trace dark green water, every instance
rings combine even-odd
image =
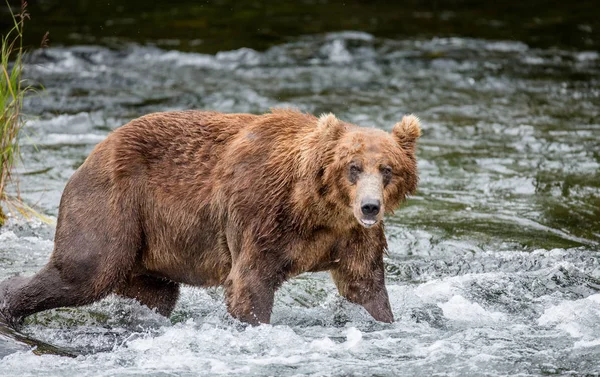
[[[405,376],[597,375],[600,371],[600,180],[600,63],[597,8],[594,2],[553,3],[546,1],[519,3],[436,2],[434,8],[417,1],[393,6],[383,2],[300,2],[292,6],[281,3],[181,3],[149,9],[134,1],[116,5],[94,2],[59,3],[50,1],[31,5],[30,42],[50,28],[53,48],[32,53],[27,68],[27,77],[46,86],[45,94],[27,100],[26,111],[34,116],[24,143],[21,190],[25,198],[55,216],[64,184],[97,143],[113,129],[138,116],[155,111],[190,108],[259,113],[276,106],[294,106],[313,113],[334,112],[338,117],[362,125],[388,129],[406,113],[415,112],[424,122],[418,153],[421,181],[418,193],[386,223],[390,249],[386,262],[388,287],[396,324],[376,324],[361,309],[340,300],[327,274],[305,275],[286,284],[277,294],[272,325],[242,330],[226,314],[221,291],[186,288],[172,318],[165,319],[132,302],[114,297],[84,308],[52,311],[32,317],[23,331],[30,335],[82,355],[74,359],[57,356],[40,357],[13,343],[0,343],[0,375],[310,375]],[[14,221],[0,231],[0,277],[34,273],[45,263],[52,248],[53,228],[30,221]]]
[[[54,45],[94,44],[107,45],[119,45],[124,42],[151,43],[165,48],[209,53],[246,47],[261,50],[283,43],[296,36],[344,30],[359,30],[379,37],[404,38],[459,37],[521,41],[533,47],[599,50],[600,46],[600,7],[597,1],[580,1],[562,2],[550,0],[512,1],[478,1],[474,0],[342,1],[313,0],[295,1],[264,1],[246,0],[146,2],[140,1],[39,0],[29,2],[31,18],[26,37],[30,45],[37,46],[43,34],[49,30]],[[9,23],[9,15],[0,13],[0,30],[4,30]],[[15,7],[19,1],[10,0]]]

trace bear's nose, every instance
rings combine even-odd
[[[377,199],[364,199],[361,203],[361,210],[364,215],[369,216],[374,216],[378,214],[380,210],[380,201]]]

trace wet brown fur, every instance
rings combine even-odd
[[[381,165],[392,167],[392,180],[382,189],[385,212],[390,213],[417,187],[415,141],[420,135],[418,120],[410,115],[396,125],[391,134],[377,129],[360,128],[329,115],[319,118],[292,110],[273,110],[270,114],[258,115],[191,111],[158,113],[139,118],[118,129],[101,142],[68,182],[61,200],[53,254],[44,269],[31,278],[15,278],[0,284],[0,313],[14,324],[24,316],[53,307],[83,305],[97,300],[113,292],[136,299],[168,316],[177,301],[180,283],[198,286],[224,286],[229,311],[233,316],[250,323],[269,323],[274,293],[286,279],[307,271],[329,270],[341,294],[351,301],[364,306],[375,319],[388,322],[393,320],[384,283],[383,255],[387,246],[381,221],[369,229],[361,226],[353,213],[356,186],[348,178],[348,163],[360,163],[365,173],[379,174]]]

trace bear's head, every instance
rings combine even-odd
[[[418,179],[415,152],[415,143],[421,132],[418,118],[413,115],[404,116],[402,120],[394,126],[391,134],[380,129],[358,127],[341,121],[331,114],[320,117],[317,127],[323,140],[328,146],[329,154],[326,158],[327,162],[322,170],[322,183],[327,189],[328,199],[337,201],[339,214],[348,219],[352,216],[363,227],[369,228],[382,221],[384,213],[392,213],[408,195],[416,191]]]

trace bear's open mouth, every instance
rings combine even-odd
[[[364,226],[369,227],[370,227],[376,223],[378,221],[375,219],[366,219],[362,218],[364,219],[360,219],[361,222]]]

